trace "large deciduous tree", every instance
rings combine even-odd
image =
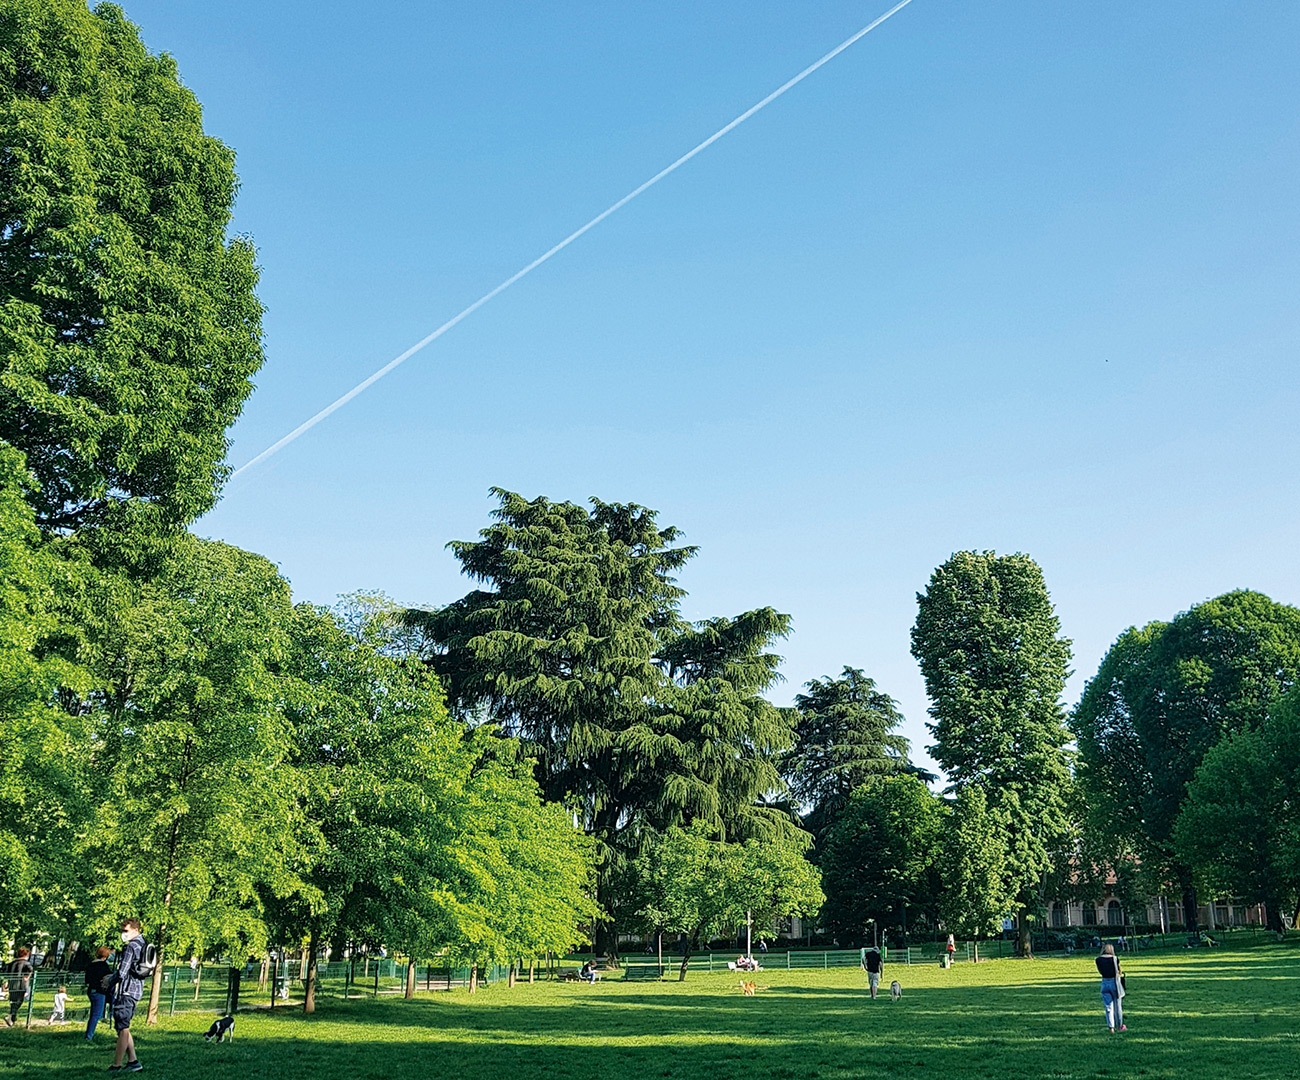
[[[895,776],[870,780],[853,792],[826,840],[821,859],[827,901],[824,912],[826,920],[842,941],[861,938],[868,923],[898,927],[903,932],[921,920],[932,924],[936,921],[940,870],[937,849],[944,822],[943,805],[916,776]]]
[[[1018,910],[1021,954],[1030,952],[1030,913],[1040,905],[1039,882],[1051,863],[1051,854],[1068,828],[1069,740],[1061,698],[1068,672],[1071,644],[1063,637],[1039,566],[1024,553],[1005,556],[967,551],[955,554],[934,572],[925,593],[918,595],[918,616],[912,632],[912,649],[927,684],[935,745],[929,749],[948,776],[953,792],[977,784],[1005,821],[1006,867]]]
[[[639,916],[644,925],[681,934],[685,942],[678,981],[686,979],[690,957],[712,935],[732,930],[751,916],[762,927],[771,927],[778,918],[792,915],[807,916],[815,914],[823,900],[819,872],[803,856],[804,841],[788,836],[764,843],[754,840],[732,844],[718,837],[702,822],[683,828],[675,827],[649,837],[635,863],[641,891]]]
[[[1173,834],[1191,779],[1207,753],[1227,735],[1257,728],[1274,702],[1300,680],[1300,609],[1277,603],[1257,592],[1239,590],[1197,605],[1166,623],[1154,622],[1141,629],[1130,628],[1119,637],[1086,687],[1073,716],[1081,757],[1080,777],[1094,812],[1094,827],[1109,834],[1115,847],[1135,854],[1167,876],[1181,891],[1186,926],[1196,930],[1198,901],[1193,868],[1179,855]]]
[[[937,854],[941,883],[939,911],[945,927],[957,935],[975,940],[977,961],[979,939],[999,934],[1004,920],[1017,901],[1002,837],[1008,826],[1007,814],[987,799],[982,785],[970,784],[960,788],[951,807]]]
[[[57,605],[74,569],[56,559],[42,546],[26,496],[32,482],[18,452],[0,442],[0,935],[35,929],[69,929],[74,921],[77,872],[74,850],[77,826],[86,812],[88,736],[81,717],[58,707],[62,695],[78,697],[89,688],[87,672],[46,651],[50,638],[58,634]]]
[[[1294,914],[1300,895],[1300,736],[1300,691],[1293,691],[1276,703],[1259,726],[1231,733],[1207,752],[1188,786],[1174,832],[1175,851],[1214,895],[1230,896],[1265,905],[1269,928],[1281,932],[1284,917]]]
[[[285,896],[303,887],[298,874],[297,774],[288,766],[289,732],[282,708],[290,604],[288,583],[262,558],[226,545],[186,537],[164,575],[131,588],[116,582],[118,606],[101,631],[96,667],[101,679],[95,771],[100,802],[84,836],[84,853],[98,874],[90,889],[101,932],[128,914],[141,915],[164,956],[173,945],[199,949],[224,943],[233,954],[266,945],[265,895]],[[148,1017],[155,1020],[161,976],[154,975]]]
[[[0,438],[21,450],[40,485],[30,494],[42,529],[61,531],[128,519],[170,526],[190,521],[211,507],[224,474],[225,430],[236,419],[263,358],[253,249],[246,240],[226,237],[236,187],[233,152],[202,130],[200,105],[180,80],[172,57],[149,55],[136,30],[111,3],[88,10],[83,0],[0,0]]]

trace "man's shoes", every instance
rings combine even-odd
[[[112,1065],[106,1069],[111,1073],[118,1073],[124,1071],[124,1066],[120,1065]]]
[[[1122,1032],[1127,1030],[1126,1025],[1121,1024],[1118,1030]]]

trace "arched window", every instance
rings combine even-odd
[[[1124,923],[1123,909],[1119,901],[1113,899],[1107,903],[1106,909],[1108,926],[1123,927]]]
[[[1065,906],[1059,903],[1054,903],[1051,910],[1051,924],[1053,928],[1064,928],[1067,924]]]
[[[1095,908],[1092,903],[1084,903],[1082,906],[1082,913],[1083,925],[1088,926],[1093,926],[1097,924],[1097,918]]]

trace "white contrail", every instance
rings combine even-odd
[[[909,4],[913,0],[903,0],[830,51],[689,151],[613,204],[382,367],[353,388],[232,473],[231,480],[275,454],[332,414],[481,307],[568,246],[584,234],[801,82]]]

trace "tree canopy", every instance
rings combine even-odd
[[[1038,884],[1051,863],[1051,853],[1068,830],[1067,793],[1071,782],[1068,732],[1061,698],[1068,673],[1070,642],[1063,638],[1040,567],[1025,554],[1004,555],[959,551],[935,571],[925,593],[918,595],[918,616],[912,632],[912,650],[919,663],[932,704],[933,755],[947,773],[954,792],[976,784],[1005,820],[1006,870],[1020,910],[1021,950],[1029,950],[1029,912],[1039,906]]]
[[[1178,857],[1173,834],[1191,779],[1207,753],[1229,735],[1259,727],[1274,702],[1300,680],[1300,611],[1252,591],[1238,590],[1196,605],[1167,623],[1154,622],[1140,629],[1130,628],[1119,637],[1084,690],[1074,715],[1081,757],[1080,777],[1098,814],[1098,829],[1108,830],[1117,848],[1135,853],[1177,883],[1183,895],[1184,915],[1190,929],[1197,926],[1197,900],[1192,867]]]
[[[103,3],[90,12],[81,0],[0,0],[0,439],[22,451],[38,483],[30,495],[41,528],[60,531],[127,518],[171,526],[191,521],[212,506],[225,472],[226,429],[238,415],[263,359],[253,246],[246,240],[226,236],[237,184],[232,151],[202,130],[200,105],[180,80],[172,57],[151,55],[117,6]]]

